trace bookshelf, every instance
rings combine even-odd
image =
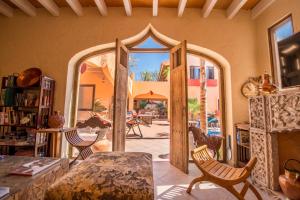
[[[52,113],[53,109],[53,104],[55,81],[49,77],[45,76],[40,76],[40,80],[36,85],[29,87],[17,87],[16,82],[17,76],[14,75],[6,77],[2,77],[1,91],[0,95],[0,154],[8,155],[37,156],[49,156],[49,134],[40,133],[35,130],[47,127],[49,117]]]
[[[237,154],[237,166],[239,167],[243,167],[247,164],[250,159],[251,156],[250,151],[250,139],[249,128],[249,124],[247,123],[239,123],[235,125],[236,133]]]

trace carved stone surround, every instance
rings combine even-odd
[[[297,91],[274,94],[266,96],[258,96],[249,98],[250,133],[251,151],[251,155],[257,157],[258,161],[253,171],[253,178],[255,183],[273,190],[278,190],[279,188],[278,180],[279,172],[279,161],[278,148],[277,133],[282,132],[287,133],[291,131],[295,131],[300,130],[300,91]]]

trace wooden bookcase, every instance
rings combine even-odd
[[[24,88],[17,87],[15,82],[16,76],[2,77],[0,104],[0,154],[13,155],[38,156],[45,156],[49,155],[48,148],[49,150],[49,134],[47,134],[36,132],[37,129],[46,128],[48,123],[48,117],[52,114],[55,82],[54,80],[46,76],[41,76],[39,83],[33,86]]]
[[[247,164],[251,157],[250,150],[250,139],[249,124],[247,123],[239,123],[235,125],[236,133],[237,154],[237,166],[239,167],[243,167]]]

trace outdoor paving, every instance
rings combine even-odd
[[[170,133],[170,129],[169,122],[165,120],[166,121],[153,121],[152,124],[148,125],[140,125],[140,128],[143,135],[143,138],[169,138]],[[134,136],[132,130],[130,130],[129,134],[128,132],[128,137],[133,138],[139,138],[138,136]],[[136,133],[140,133],[138,131],[138,127],[135,127],[134,129]]]

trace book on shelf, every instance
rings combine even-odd
[[[59,162],[59,159],[55,160],[54,160],[50,158],[40,158],[40,159],[30,162],[24,164],[11,170],[9,174],[14,175],[32,176],[44,170],[58,162]]]
[[[14,110],[14,108],[12,107],[4,107],[0,113],[0,125],[14,125],[29,126],[31,127],[36,125],[37,119],[37,112],[18,110]],[[24,124],[23,125],[22,120],[24,120],[24,118],[27,118],[27,122]]]

